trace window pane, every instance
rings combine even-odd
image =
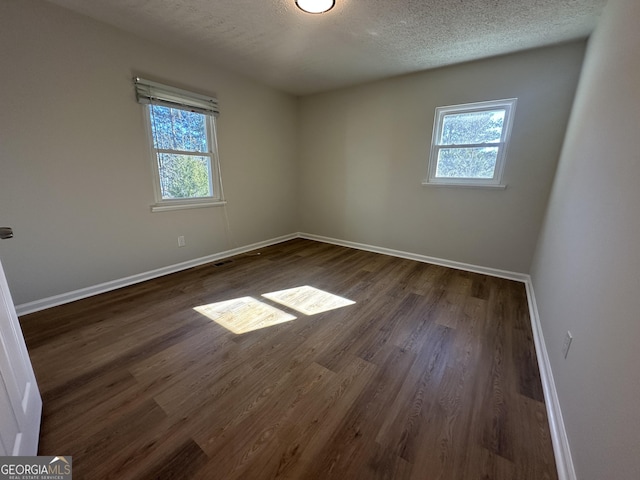
[[[493,178],[498,154],[498,147],[478,147],[476,148],[443,148],[439,150],[436,172],[436,177],[445,178],[465,178],[488,179]]]
[[[500,142],[505,116],[505,110],[473,112],[455,114],[447,114],[444,116],[440,144],[445,145],[455,145],[485,143],[496,143]]]
[[[160,153],[158,156],[158,161],[162,199],[196,198],[213,196],[210,177],[210,158],[206,156],[166,154]]]
[[[208,152],[208,146],[206,120],[206,116],[202,114],[193,112],[156,105],[151,105],[151,122],[154,144],[153,148],[197,152]]]

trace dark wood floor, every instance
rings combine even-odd
[[[73,455],[74,479],[131,478],[276,479],[407,479],[436,480],[497,479],[540,480],[557,478],[523,284],[515,282],[306,240],[295,240],[259,250],[260,255],[245,255],[219,266],[207,265],[20,318],[44,402],[40,455]],[[357,302],[353,305],[309,317],[280,307],[299,317],[294,321],[236,336],[192,308],[248,295],[270,304],[261,294],[307,284]]]

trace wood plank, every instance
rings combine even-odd
[[[44,400],[40,455],[73,455],[75,478],[330,479],[557,480],[524,287],[516,282],[307,240],[297,239],[231,258],[229,263],[209,264],[20,318]],[[248,296],[296,316],[296,320],[237,335],[193,309],[199,306]],[[306,285],[351,300],[355,304],[308,316],[267,299],[262,294]]]

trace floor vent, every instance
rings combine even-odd
[[[224,260],[216,263],[214,263],[214,266],[218,267],[223,265],[228,264],[232,262],[232,260]]]

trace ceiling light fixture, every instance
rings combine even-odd
[[[332,9],[335,4],[335,0],[296,0],[296,4],[299,8],[305,12],[313,14],[317,14],[324,13]]]

